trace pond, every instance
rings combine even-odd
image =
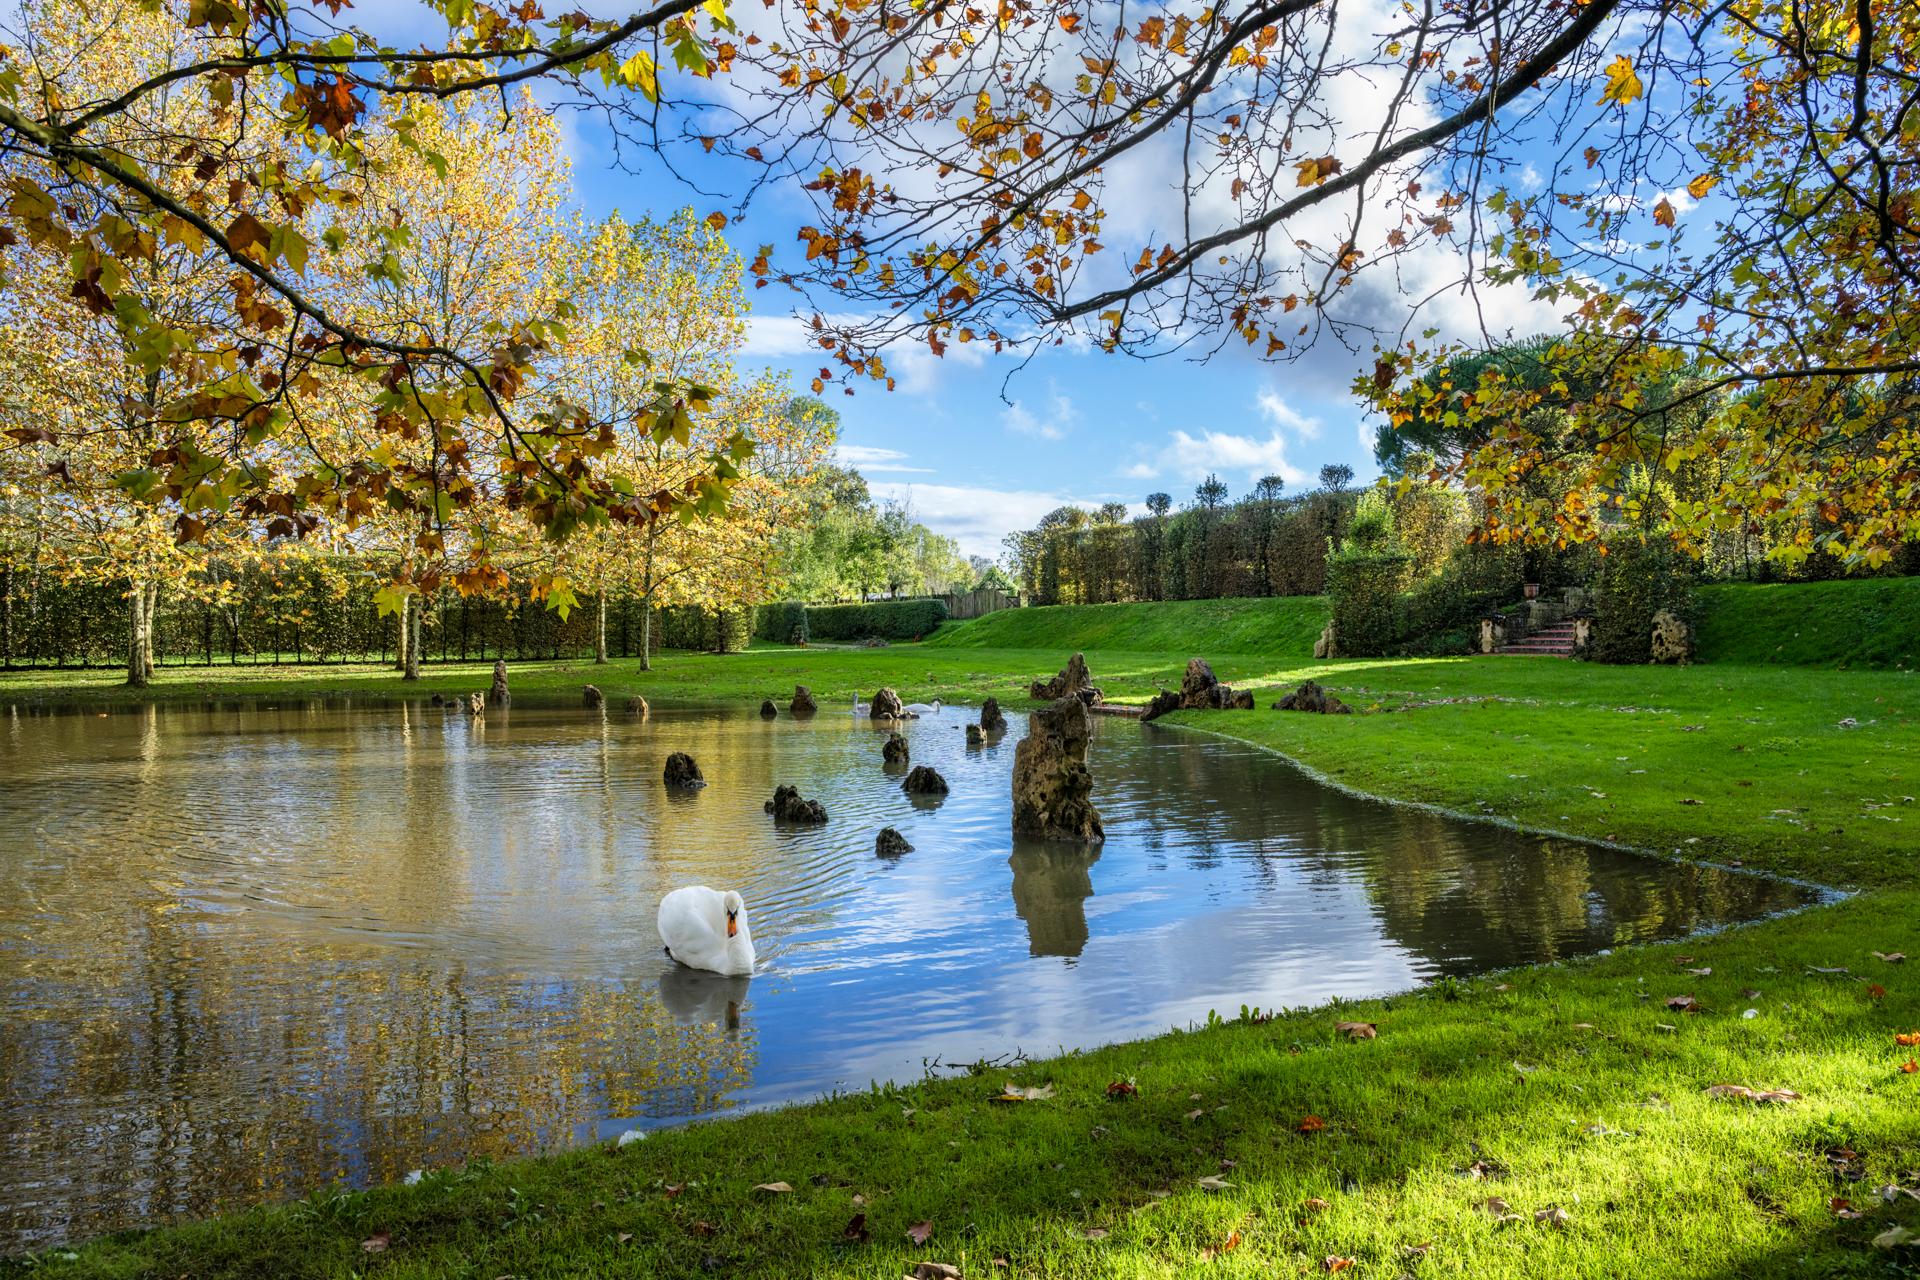
[[[1207,1016],[1365,995],[1757,917],[1806,903],[1809,890],[1752,875],[1675,864],[1357,799],[1320,785],[1268,752],[1169,727],[1101,720],[1090,756],[1109,839],[1097,852],[1010,839],[1010,767],[1023,722],[983,749],[966,748],[960,707],[907,727],[914,762],[935,765],[953,786],[942,804],[914,803],[880,767],[882,732],[840,710],[806,722],[727,713],[625,715],[517,708],[476,723],[423,706],[296,705],[55,714],[0,712],[0,1253],[293,1196],[330,1183],[360,1186],[472,1157],[523,1154],[1018,1052],[1033,1055],[1154,1034]],[[660,894],[688,882],[741,890],[763,962],[754,979],[721,980],[678,969],[663,957],[653,918]],[[777,828],[761,808],[776,783],[792,783],[831,811],[823,828]],[[660,766],[674,749],[693,753],[711,784],[695,794],[668,794]],[[895,862],[874,857],[874,832],[891,823],[916,847]]]

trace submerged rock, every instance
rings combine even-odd
[[[913,846],[895,828],[885,827],[877,834],[875,850],[877,857],[897,857],[913,850]]]
[[[1063,697],[1030,715],[1027,735],[1017,746],[1013,774],[1013,833],[1048,839],[1096,842],[1105,839],[1101,820],[1090,799],[1092,780],[1085,760],[1093,720],[1085,702],[1077,697]]]
[[[1062,671],[1050,680],[1032,682],[1029,691],[1031,698],[1042,701],[1050,701],[1065,697],[1076,697],[1089,706],[1102,701],[1101,691],[1092,684],[1090,673],[1083,654],[1076,652]]]
[[[1314,681],[1308,680],[1297,690],[1273,704],[1273,710],[1304,712],[1322,714],[1351,714],[1351,708]]]
[[[476,719],[484,718],[485,710],[485,699],[483,693],[475,692],[468,695],[466,709],[469,716]]]
[[[510,693],[508,688],[507,669],[505,660],[496,660],[494,665],[491,686],[486,696],[487,703],[496,706],[507,706],[510,702]]]
[[[771,698],[763,700],[759,710],[760,717],[764,719],[772,719],[778,716],[778,707]]]
[[[888,767],[902,767],[908,764],[910,756],[908,743],[904,736],[896,732],[889,735],[883,746],[883,763]]]
[[[667,786],[687,788],[703,787],[705,782],[698,765],[690,755],[680,752],[673,752],[667,758],[663,772],[663,780]]]
[[[902,789],[909,794],[926,795],[946,795],[949,790],[948,783],[938,772],[929,766],[922,765],[913,767],[902,785]]]
[[[795,717],[813,716],[817,711],[817,705],[809,687],[804,685],[796,685],[789,707],[789,714]]]
[[[1008,723],[996,698],[989,696],[982,705],[979,722],[979,726],[983,731],[996,733],[1006,731]]]
[[[814,824],[824,823],[829,819],[825,809],[818,801],[804,799],[795,787],[777,786],[772,800],[765,802],[764,809],[779,822]]]
[[[891,687],[882,687],[874,696],[870,708],[869,715],[871,720],[892,719],[905,719],[906,715],[902,701]]]
[[[635,715],[644,718],[648,716],[650,712],[649,704],[643,696],[635,694],[630,696],[626,701],[625,708],[628,714]]]
[[[1175,710],[1212,709],[1216,710],[1233,709],[1253,710],[1256,701],[1250,691],[1239,691],[1219,682],[1206,659],[1195,657],[1188,662],[1178,694],[1163,689],[1151,700],[1141,719],[1151,720]]]
[[[588,683],[583,690],[583,704],[585,708],[590,709],[604,708],[605,702],[605,694],[596,686]]]
[[[971,724],[965,726],[966,745],[970,748],[975,748],[983,746],[985,742],[985,733],[979,725]]]
[[[441,693],[435,692],[430,699],[430,705],[434,707],[442,707],[446,705],[447,701]]]

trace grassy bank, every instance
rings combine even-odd
[[[1702,661],[1823,666],[1920,668],[1920,577],[1791,584],[1715,584],[1701,589],[1698,647]]]
[[[908,697],[1010,695],[1080,646],[1112,695],[1143,699],[1193,652],[1208,652],[1223,678],[1273,694],[1313,674],[1362,711],[1353,717],[1187,712],[1182,721],[1275,748],[1355,788],[1549,828],[1766,867],[1869,891],[1838,906],[1725,934],[1247,1025],[1229,1024],[1020,1067],[661,1133],[631,1146],[433,1174],[420,1186],[332,1196],[88,1246],[75,1260],[45,1259],[49,1274],[83,1276],[898,1276],[931,1258],[975,1276],[1319,1275],[1496,1277],[1914,1275],[1920,1256],[1871,1243],[1896,1226],[1920,1234],[1920,1201],[1880,1186],[1920,1187],[1920,1073],[1895,1035],[1920,1029],[1920,969],[1873,956],[1920,950],[1920,792],[1920,676],[1748,667],[1624,669],[1519,659],[1315,663],[1287,654],[1210,652],[1186,636],[1101,650],[1079,630],[1024,635],[1047,648],[940,645],[665,658],[656,672],[558,665],[514,667],[520,695],[576,702],[581,682],[661,700],[746,701],[808,682],[825,704],[889,683]],[[400,692],[392,673],[331,671],[247,687],[274,697]],[[1716,1084],[1792,1089],[1799,1099],[1764,1105],[1709,1096]],[[485,668],[432,672],[415,693],[480,688]],[[66,693],[44,678],[0,678],[0,702]],[[1054,1091],[1036,1102],[990,1102],[1008,1079]],[[1377,1039],[1349,1040],[1338,1021],[1377,1023]],[[85,696],[119,699],[107,674]]]
[[[1306,660],[1327,619],[1327,603],[1318,596],[1182,601],[1141,604],[1057,606],[1000,611],[969,622],[945,626],[929,641],[928,648],[1023,649],[1039,648],[1090,651],[1237,653]]]

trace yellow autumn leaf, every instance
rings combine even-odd
[[[1688,184],[1687,189],[1690,195],[1696,199],[1703,199],[1719,181],[1718,175],[1712,174],[1703,174],[1696,177]]]
[[[1603,105],[1613,102],[1625,105],[1643,96],[1643,85],[1636,73],[1632,62],[1624,55],[1617,55],[1606,71],[1606,83],[1598,104]]]

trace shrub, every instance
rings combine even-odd
[[[1645,663],[1651,660],[1653,616],[1665,609],[1691,625],[1694,619],[1693,593],[1698,566],[1661,534],[1655,533],[1644,540],[1638,535],[1618,535],[1608,540],[1594,580],[1595,614],[1588,656],[1597,661],[1612,663]]]
[[[756,613],[754,633],[757,638],[777,643],[805,643],[810,637],[807,605],[797,602],[776,602],[760,606]]]
[[[938,599],[910,599],[849,605],[812,607],[806,609],[806,625],[812,639],[851,641],[876,637],[889,640],[911,640],[933,633],[948,616],[946,604]]]
[[[1329,555],[1326,566],[1326,593],[1333,618],[1337,646],[1341,655],[1374,656],[1385,654],[1400,637],[1399,597],[1407,582],[1413,558],[1396,550],[1365,550],[1351,544]],[[1357,511],[1352,526],[1357,535],[1366,505],[1363,499],[1361,511]],[[1385,518],[1390,529],[1391,516]]]

